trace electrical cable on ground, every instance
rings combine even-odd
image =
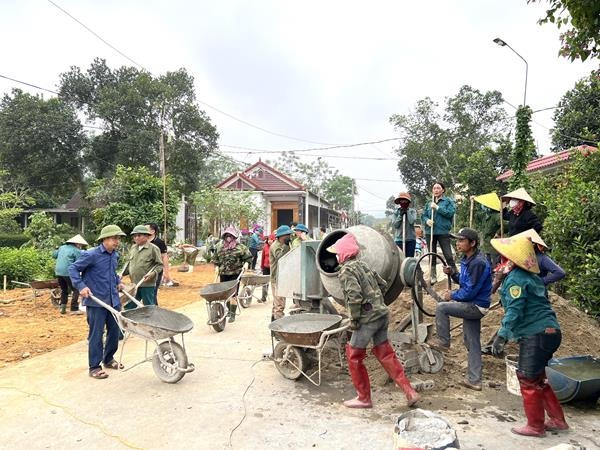
[[[230,430],[229,439],[229,446],[232,447],[232,438],[233,434],[243,423],[247,416],[247,410],[246,406],[245,397],[247,393],[255,381],[255,377],[253,369],[258,363],[268,361],[262,358],[255,361],[250,367],[253,373],[253,376],[251,381],[246,388],[242,396],[242,401],[244,410],[244,414],[239,422],[234,428]]]

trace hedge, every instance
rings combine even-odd
[[[23,234],[14,234],[0,233],[0,247],[18,248],[30,239]]]
[[[30,248],[21,249],[7,248],[0,248],[0,278],[6,275],[9,281],[14,281],[27,282],[38,279],[39,280],[51,279],[55,277],[54,272],[55,261],[49,252],[45,252]]]

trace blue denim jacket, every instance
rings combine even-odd
[[[90,289],[93,295],[114,308],[120,310],[120,301],[118,293],[118,286],[120,282],[120,278],[117,274],[117,268],[119,259],[119,255],[117,251],[109,253],[102,244],[87,251],[83,251],[79,259],[69,266],[69,275],[74,286],[80,291],[87,286]],[[89,298],[84,298],[83,302],[84,306],[101,307]]]
[[[451,299],[460,302],[470,302],[482,308],[489,308],[491,299],[492,279],[490,263],[478,249],[475,254],[470,257],[463,257],[461,261],[460,275],[454,274],[453,279],[459,282],[460,286],[458,290],[452,292]]]

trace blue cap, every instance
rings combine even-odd
[[[292,233],[292,231],[290,227],[286,225],[282,225],[276,230],[275,234],[276,238],[278,238],[287,235],[291,235]]]
[[[303,224],[300,223],[295,226],[295,231],[299,231],[308,233],[309,231],[307,227]]]

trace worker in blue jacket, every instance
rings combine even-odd
[[[425,230],[427,237],[427,243],[434,242],[431,246],[430,252],[437,252],[437,244],[439,243],[444,257],[448,266],[450,266],[456,272],[456,266],[452,251],[450,239],[450,234],[453,224],[453,220],[456,210],[456,206],[454,200],[444,195],[446,191],[444,184],[440,182],[436,182],[433,186],[432,190],[433,194],[433,201],[427,204],[422,215],[422,223],[426,225]],[[435,263],[430,277],[431,285],[437,281]],[[433,241],[430,239],[433,233]]]
[[[457,234],[451,236],[457,239],[456,249],[463,254],[460,273],[456,273],[449,265],[444,268],[444,272],[451,275],[454,282],[459,284],[459,290],[445,291],[444,298],[445,302],[438,303],[436,310],[436,329],[437,337],[429,340],[428,345],[445,353],[450,347],[450,316],[463,319],[463,332],[464,344],[468,351],[467,378],[460,383],[465,387],[478,391],[482,391],[482,364],[480,336],[481,326],[480,321],[488,312],[491,300],[492,274],[489,262],[485,256],[479,249],[479,236],[476,230],[469,228],[462,228]]]

